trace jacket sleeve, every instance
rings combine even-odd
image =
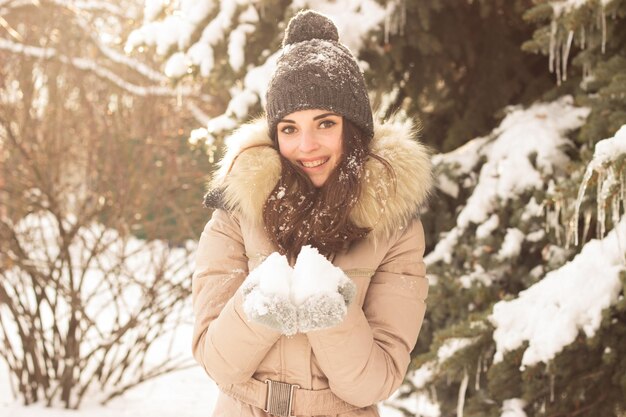
[[[306,333],[320,367],[328,379],[331,390],[344,401],[360,407],[365,407],[390,397],[403,381],[410,361],[410,353],[415,345],[425,312],[428,287],[423,260],[425,246],[423,229],[419,219],[415,219],[397,236],[371,280],[362,308],[356,302],[351,305],[343,322],[331,328],[313,331]]]
[[[280,332],[259,324],[248,321],[242,307],[243,298],[239,288],[248,274],[248,264],[240,226],[236,217],[219,208],[214,213],[201,235],[196,254],[196,265],[192,280],[192,294],[194,314],[195,318],[192,345],[193,354],[195,358],[218,385],[227,385],[245,382],[253,375],[261,361],[280,336]]]

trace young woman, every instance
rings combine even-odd
[[[215,209],[200,238],[193,281],[194,322],[193,355],[221,389],[213,416],[378,416],[376,403],[389,397],[403,381],[424,315],[428,287],[423,260],[424,236],[418,213],[432,185],[429,157],[409,126],[375,125],[363,77],[351,52],[338,41],[337,29],[330,19],[311,11],[297,13],[286,30],[282,54],[267,90],[266,117],[242,126],[227,142],[229,147],[204,203]]]

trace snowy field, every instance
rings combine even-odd
[[[137,416],[164,417],[168,416],[185,417],[207,417],[211,415],[218,391],[216,386],[199,366],[184,370],[171,373],[144,383],[129,391],[124,395],[113,400],[106,406],[90,403],[87,398],[84,405],[77,411],[54,408],[47,408],[39,404],[26,407],[14,400],[8,380],[8,375],[5,362],[0,361],[0,417],[112,417]],[[393,408],[382,405],[380,409],[382,417],[402,417],[401,413]]]
[[[57,408],[48,408],[38,404],[26,407],[14,400],[7,378],[7,371],[5,363],[0,361],[0,417],[65,417],[76,416],[103,417],[147,415],[152,417],[171,416],[183,417],[210,416],[217,394],[217,388],[200,367],[174,372],[144,383],[129,391],[124,395],[113,400],[106,406],[90,403],[88,397],[78,412]]]

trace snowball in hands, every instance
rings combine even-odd
[[[251,272],[242,286],[244,298],[243,307],[245,313],[250,320],[255,321],[275,329],[286,335],[294,335],[297,331],[297,314],[294,306],[290,299],[290,290],[293,272],[286,258],[275,252],[269,256],[256,268]]]
[[[284,255],[280,255],[277,251],[268,256],[251,274],[259,277],[259,289],[263,292],[269,294],[275,294],[289,299],[293,271]]]
[[[340,268],[336,267],[311,246],[304,246],[296,261],[295,268],[291,268],[285,256],[275,252],[270,255],[255,269],[251,272],[242,286],[244,298],[243,309],[249,319],[280,331],[286,335],[292,335],[299,331],[303,333],[310,331],[334,326],[344,320],[348,307],[356,292],[354,283],[346,276]]]
[[[351,282],[341,269],[335,266],[322,255],[313,247],[307,245],[302,248],[298,256],[294,269],[294,274],[292,279],[291,296],[292,301],[298,306],[311,296],[325,293],[328,294],[336,294],[338,291]]]
[[[336,267],[316,250],[310,246],[304,246],[301,251],[296,261],[292,278],[291,293],[291,299],[297,309],[298,331],[304,333],[337,325],[343,320],[347,312],[347,307],[351,302],[356,291],[354,283],[346,276],[340,268]]]

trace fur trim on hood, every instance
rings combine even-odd
[[[389,123],[375,124],[373,138],[370,144],[370,151],[388,161],[395,171],[396,179],[395,187],[384,165],[372,157],[366,161],[361,195],[351,214],[352,221],[358,226],[371,228],[374,234],[382,233],[387,234],[406,225],[410,219],[418,215],[421,207],[425,204],[433,183],[429,153],[425,147],[415,139],[416,131],[411,123]],[[226,139],[227,150],[210,184],[210,190],[205,199],[205,205],[212,207],[222,206],[236,211],[244,217],[256,223],[262,223],[262,213],[264,204],[280,178],[281,166],[279,154],[267,132],[267,120],[261,118],[242,126]]]

